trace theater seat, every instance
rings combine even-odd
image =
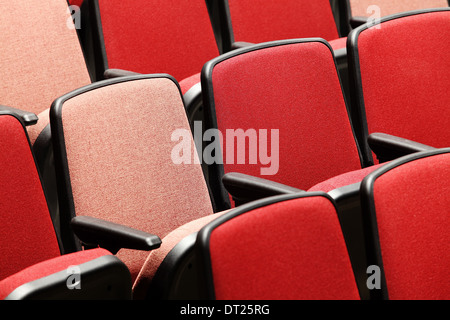
[[[449,219],[450,201],[448,195],[450,191],[450,148],[418,153],[397,159],[368,175],[361,184],[361,203],[366,235],[366,244],[368,260],[367,265],[378,267],[378,271],[369,282],[373,285],[379,286],[371,289],[371,299],[414,300],[448,300],[450,296],[450,284],[448,280],[448,268],[450,261],[450,240]]]
[[[229,209],[230,203],[228,192],[235,198],[239,198],[239,194],[233,193],[230,187],[237,189],[235,185],[242,185],[238,192],[248,189],[247,198],[265,196],[266,192],[257,193],[256,188],[265,183],[258,184],[254,178],[246,179],[245,175],[267,180],[301,190],[327,191],[336,187],[358,182],[375,167],[367,167],[360,171],[365,160],[360,153],[353,131],[331,47],[326,41],[319,39],[298,39],[264,43],[229,52],[207,63],[202,71],[202,81],[207,129],[213,132],[212,137],[205,137],[204,161],[210,161],[208,175],[212,192],[216,198],[215,203]],[[211,155],[213,162],[206,157]],[[217,153],[212,156],[211,149]],[[245,174],[239,176],[234,173]]]
[[[0,201],[0,230],[2,242],[0,249],[1,260],[0,275],[0,298],[12,300],[23,299],[131,299],[131,281],[130,272],[123,263],[108,250],[98,248],[70,254],[61,255],[61,248],[48,209],[46,199],[25,128],[20,119],[13,114],[1,111],[0,116],[0,164],[2,168],[0,172],[0,192],[2,201]],[[74,277],[72,282],[70,276]]]
[[[258,43],[279,40],[312,37],[320,37],[329,41],[334,50],[345,48],[345,38],[340,39],[338,31],[330,3],[328,0],[313,1],[283,1],[261,0],[248,1],[230,0],[220,0],[219,3],[222,16],[223,39],[225,52],[231,50],[234,43]]]
[[[99,60],[99,70],[98,79],[103,79],[102,74],[109,69],[121,69],[141,73],[166,73],[175,77],[180,84],[183,94],[187,92],[192,85],[200,81],[199,74],[204,63],[219,54],[209,15],[208,8],[204,0],[190,1],[145,1],[93,0],[90,7],[94,19],[92,23],[94,28],[96,52]],[[193,76],[193,79],[185,80]]]
[[[193,250],[198,253],[198,271],[205,279],[205,295],[207,299],[228,300],[332,300],[360,299],[354,276],[333,201],[325,193],[307,193],[294,195],[286,195],[264,199],[235,209],[208,224],[198,232]]]
[[[450,67],[448,56],[449,42],[445,40],[450,34],[450,8],[443,8],[403,13],[382,18],[379,25],[364,25],[352,31],[349,36],[348,48],[349,60],[349,70],[352,92],[352,117],[358,139],[361,144],[361,149],[367,158],[376,147],[383,149],[382,139],[372,139],[374,135],[387,134],[437,148],[450,147],[450,115],[448,108],[450,101],[449,85],[450,77],[447,71]]]
[[[287,1],[261,0],[242,1],[238,0],[219,0],[216,4],[219,23],[220,37],[221,46],[225,52],[244,46],[264,42],[289,39],[319,37],[328,41],[335,52],[335,55],[345,94],[349,96],[348,81],[348,72],[346,52],[346,30],[340,34],[332,7],[329,0],[304,1],[292,0]]]
[[[155,234],[162,239],[163,246],[149,254],[141,251],[121,249],[117,254],[129,267],[134,283],[133,295],[137,300],[144,296],[159,263],[154,255],[165,255],[165,249],[172,244],[165,237],[174,230],[190,228],[185,224],[203,225],[205,220],[212,219],[219,213],[213,215],[214,209],[201,167],[195,160],[197,156],[186,114],[179,85],[173,77],[163,74],[121,77],[100,81],[65,95],[55,101],[50,112],[58,191],[62,213],[68,213],[61,216],[61,225],[67,226],[63,231],[63,243],[67,249],[77,251],[81,243],[73,237],[72,229],[67,229],[74,217],[85,216],[102,219]],[[184,133],[183,139],[191,148],[187,155],[193,162],[184,164],[176,161],[178,137],[179,132]]]

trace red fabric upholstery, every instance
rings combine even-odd
[[[81,7],[82,3],[83,5],[83,0],[69,0],[69,4],[71,5],[75,5],[79,7]]]
[[[308,190],[309,192],[318,191],[328,192],[335,189],[352,184],[360,182],[364,179],[367,175],[383,165],[384,164],[374,165],[369,167],[358,170],[345,173],[329,179],[321,182],[318,184],[312,187]]]
[[[255,299],[259,300],[290,299],[360,299],[346,247],[334,206],[325,197],[308,197],[281,202],[244,213],[222,224],[213,230],[210,237],[210,252],[216,299],[236,300]]]
[[[345,37],[341,38],[329,41],[329,43],[333,49],[333,50],[337,50],[346,48],[347,38],[348,37]]]
[[[243,41],[256,43],[286,39],[312,37],[319,37],[329,40],[333,40],[339,37],[332,10],[328,0],[303,1],[293,0],[286,1],[270,0],[228,0],[231,20],[235,41]]]
[[[111,255],[111,253],[103,249],[94,249],[74,253],[56,257],[31,266],[1,281],[0,282],[0,299],[4,299],[14,290],[24,284],[50,275],[62,271],[67,270],[70,266],[80,265],[87,262],[106,255]]]
[[[450,263],[450,223],[449,219],[450,205],[450,153],[434,156],[413,161],[395,168],[377,178],[374,184],[374,199],[380,244],[387,285],[390,299],[431,299],[448,300],[450,296],[450,284],[448,274],[448,267]]]
[[[212,74],[212,84],[218,127],[226,141],[226,129],[258,130],[263,129],[268,130],[268,149],[270,153],[270,129],[279,130],[279,169],[276,175],[262,177],[305,190],[320,182],[345,172],[361,169],[360,159],[350,124],[338,77],[330,49],[322,43],[315,42],[284,45],[261,49],[227,59],[215,65]],[[232,164],[226,161],[227,151],[225,147],[224,154],[224,172],[239,172],[261,177],[260,171],[264,164],[250,165],[247,157],[246,164]],[[245,154],[249,154],[248,142]]]
[[[448,40],[450,36],[450,11],[437,12],[415,15],[384,22],[380,28],[371,28],[362,32],[359,36],[357,41],[365,110],[369,134],[375,132],[382,132],[398,136],[436,147],[448,147],[450,143],[450,118],[448,108],[450,104],[450,72],[450,45]]]
[[[447,0],[410,0],[406,1],[402,0],[349,0],[351,16],[355,16],[370,17],[377,13],[371,6],[377,6],[380,10],[380,15],[383,16],[391,15],[397,13],[416,10],[431,8],[448,7],[449,4]]]
[[[198,83],[200,83],[200,73],[198,73],[186,78],[179,82],[182,94],[184,94],[195,85]]]
[[[174,0],[160,1],[136,0],[132,1],[114,0],[99,0],[99,6],[107,59],[109,68],[118,68],[143,73],[168,73],[175,77],[178,81],[200,72],[204,63],[218,55],[218,50],[215,40],[205,1],[185,1]]]
[[[0,280],[31,265],[60,255],[59,248],[55,234],[40,180],[24,129],[17,119],[8,115],[0,115],[0,162],[1,166],[0,175],[0,232],[0,256],[2,262],[0,266]],[[38,244],[40,250],[35,250]]]

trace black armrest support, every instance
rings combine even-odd
[[[245,203],[264,198],[277,195],[297,193],[306,191],[275,182],[261,178],[239,173],[228,173],[223,176],[222,181],[226,189],[231,195],[237,206]]]
[[[126,70],[120,69],[107,69],[104,73],[104,79],[108,79],[126,76],[138,75],[141,73],[138,73]]]
[[[233,50],[254,45],[254,43],[246,42],[240,41],[242,42],[236,42],[232,43],[231,48]]]
[[[161,244],[161,241],[159,237],[155,235],[111,222],[85,216],[77,216],[72,219],[71,224],[72,230],[83,243],[89,246],[98,246],[106,249],[115,255],[121,248],[149,251],[159,248]]]
[[[0,111],[6,111],[14,114],[18,116],[23,122],[25,126],[30,126],[35,124],[39,121],[37,115],[31,112],[26,111],[7,106],[1,105],[0,106]]]
[[[430,146],[419,143],[414,141],[391,135],[383,133],[371,133],[368,138],[368,143],[372,151],[374,152],[381,163],[384,162],[390,161],[399,157],[407,155],[412,153],[436,149]]]
[[[352,29],[354,29],[368,22],[368,18],[366,17],[359,16],[355,16],[350,18],[350,25]]]

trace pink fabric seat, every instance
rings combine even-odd
[[[54,102],[51,111],[51,123],[55,154],[55,164],[59,169],[57,179],[60,194],[61,212],[68,212],[60,219],[67,225],[73,216],[90,216],[122,224],[154,234],[162,238],[163,246],[151,253],[122,249],[116,255],[125,262],[130,270],[134,284],[134,297],[138,299],[143,297],[162,258],[174,243],[168,235],[172,232],[185,234],[197,231],[199,226],[214,218],[213,208],[201,166],[194,162],[197,155],[184,107],[180,89],[175,79],[168,75],[139,75],[101,81],[66,95]],[[177,143],[171,136],[180,130],[188,136],[188,143],[192,148],[189,154],[193,163],[178,164],[172,158],[172,152]],[[68,233],[65,238],[71,240],[65,244],[70,247],[78,247]]]
[[[375,1],[371,0],[349,0],[349,13],[350,17],[369,17],[379,13],[381,17],[409,11],[436,8],[448,7],[449,5],[448,0],[411,0],[407,1],[397,0],[379,0]],[[379,9],[379,12],[374,11]]]
[[[43,128],[48,124],[48,110],[54,99],[70,91],[88,84],[91,82],[75,28],[67,24],[71,22],[67,1],[61,0],[49,0],[46,4],[20,1],[0,1],[3,13],[0,24],[2,31],[0,35],[0,43],[4,44],[2,52],[2,59],[0,63],[0,76],[2,83],[0,90],[0,104],[35,113],[39,116],[39,124],[28,128],[32,145]]]

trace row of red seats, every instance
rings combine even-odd
[[[361,181],[373,167],[369,167],[371,155],[363,140],[358,141],[353,132],[366,133],[354,129],[349,118],[331,47],[322,40],[311,39],[273,42],[245,48],[219,57],[207,63],[202,72],[203,101],[206,115],[205,126],[223,131],[232,128],[275,128],[281,130],[279,174],[270,178],[289,187],[256,180],[247,194],[241,190],[250,183],[247,176],[231,174],[226,176],[228,190],[223,188],[221,180],[223,173],[240,172],[254,175],[258,167],[219,165],[210,166],[207,185],[199,166],[190,165],[176,166],[170,158],[171,133],[179,128],[190,129],[184,111],[181,90],[171,76],[134,76],[97,82],[65,95],[54,102],[50,114],[51,129],[47,126],[33,145],[38,155],[49,136],[54,150],[60,214],[60,235],[64,250],[68,252],[81,249],[68,226],[74,216],[95,216],[154,233],[163,239],[161,248],[150,253],[120,250],[118,256],[125,262],[133,275],[135,297],[145,296],[158,285],[152,286],[153,278],[165,279],[172,268],[185,268],[179,265],[160,268],[159,264],[166,256],[167,252],[173,253],[172,246],[181,244],[179,235],[188,235],[214,218],[213,224],[226,223],[231,217],[242,216],[245,221],[248,213],[261,206],[271,218],[264,227],[272,228],[279,223],[278,233],[268,235],[286,237],[282,243],[289,243],[302,232],[293,228],[291,234],[286,232],[286,221],[291,221],[291,216],[277,220],[269,213],[273,210],[292,214],[295,210],[282,210],[288,200],[319,197],[331,200],[323,194],[304,193],[294,187],[311,191],[313,185],[338,175],[338,179],[316,188],[325,191]],[[423,30],[424,23],[431,30],[444,30],[448,10],[408,15],[406,25],[396,28],[401,18],[389,18],[381,28],[390,36],[397,30],[404,35],[405,29]],[[335,292],[337,298],[360,297],[354,281],[344,281],[352,278],[341,234],[341,245],[330,260],[343,262],[335,271],[343,276],[344,283]],[[234,196],[241,202],[257,199],[261,194],[292,193],[296,194],[251,204],[223,214],[223,220],[216,220],[212,212],[230,208],[228,193],[233,187],[239,192]],[[351,57],[363,57],[361,45],[350,47],[360,36],[369,45],[382,41],[374,34],[375,40],[367,40],[375,29],[365,27],[355,31],[349,42]],[[93,221],[80,218],[74,220],[73,228],[85,244],[97,244],[91,239],[112,226],[96,227],[94,235],[83,233]],[[430,77],[446,80],[444,76],[435,76],[442,65],[431,67],[435,60],[423,55],[413,65],[423,62]],[[214,296],[220,298],[237,297],[230,294],[243,293],[237,289],[237,284],[227,279],[224,294],[215,292]],[[444,109],[439,109],[439,101],[448,101],[442,89],[436,89],[440,94],[434,104],[443,123],[440,138],[446,131]],[[284,287],[278,298],[301,298],[295,287],[289,291]],[[123,247],[119,240],[111,245],[110,240],[103,244],[113,253]],[[406,148],[415,151],[432,148],[408,141]],[[284,278],[287,283],[303,283],[311,277],[297,274],[295,280]],[[236,244],[230,257],[233,262],[243,249]],[[260,245],[267,245],[258,232],[248,237],[261,241]],[[310,213],[311,207],[301,199],[300,209]],[[219,253],[229,244],[219,236]],[[318,297],[327,298],[321,286],[315,286]],[[351,181],[346,173],[362,166],[369,168],[351,174]],[[269,265],[260,278],[264,279],[274,271]],[[361,70],[362,59],[354,63],[354,71]],[[370,177],[378,176],[388,168],[383,166]],[[440,44],[434,51],[445,53],[445,44]],[[191,279],[189,272],[183,269],[182,280]],[[422,98],[408,91],[409,101]],[[249,296],[257,299],[264,290],[260,289]],[[362,72],[352,80],[359,85],[363,76]],[[258,262],[263,258],[249,254],[244,255]],[[219,271],[230,262],[218,262]],[[323,283],[337,277],[328,269],[331,278],[324,279]],[[199,239],[205,239],[209,231],[202,231]],[[369,80],[374,71],[372,65],[367,72]],[[448,207],[447,203],[439,202],[441,211]],[[331,223],[334,229],[338,226],[335,217]],[[432,84],[445,87],[447,81]],[[315,209],[326,212],[321,206],[314,204]],[[238,269],[230,275],[237,275],[240,263],[233,266]],[[433,150],[427,157],[443,152]],[[393,52],[393,48],[384,47],[385,52]],[[323,241],[316,229],[310,229]],[[185,286],[183,293],[193,294]],[[434,41],[420,37],[413,40]],[[323,266],[329,266],[329,261],[323,260]],[[213,195],[211,204],[208,187]],[[447,293],[446,287],[437,294]],[[306,258],[297,257],[296,263]],[[275,245],[270,253],[278,251]],[[434,291],[433,287],[422,292]],[[246,279],[245,275],[234,279]],[[162,292],[155,289],[156,296]],[[360,153],[359,144],[364,147]],[[337,295],[344,292],[350,295]],[[394,168],[399,162],[391,164]]]

